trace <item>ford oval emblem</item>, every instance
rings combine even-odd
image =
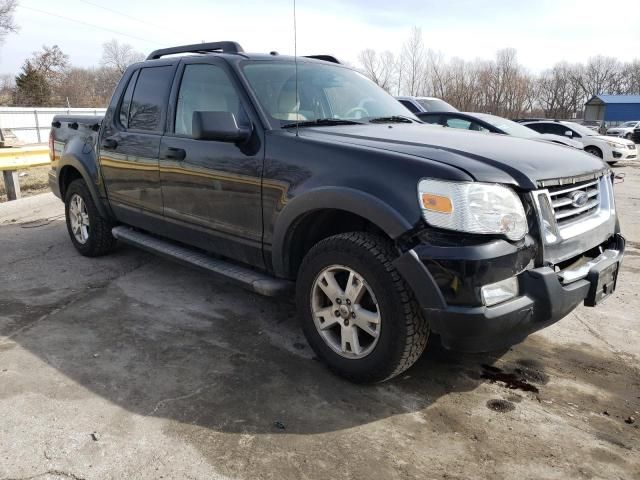
[[[589,198],[587,192],[583,191],[575,191],[569,196],[572,201],[571,205],[576,208],[583,207],[588,202]]]

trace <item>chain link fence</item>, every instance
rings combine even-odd
[[[47,142],[52,120],[55,115],[102,115],[106,112],[106,108],[37,108],[15,107],[0,107],[0,142],[0,146],[38,144]]]

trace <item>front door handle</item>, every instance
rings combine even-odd
[[[169,159],[174,159],[180,161],[184,160],[186,156],[186,152],[184,149],[180,148],[168,147],[167,150],[165,157]]]
[[[107,138],[103,139],[102,144],[101,143],[102,148],[109,150],[113,150],[117,148],[118,144],[117,140],[116,140],[112,138]]]

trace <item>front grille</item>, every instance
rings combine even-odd
[[[600,179],[579,182],[570,186],[566,185],[562,186],[557,186],[548,188],[554,214],[558,226],[562,226],[585,218],[596,212],[600,205],[600,189],[599,185]],[[575,205],[574,198],[577,192],[585,192],[587,196],[586,203],[580,206]]]

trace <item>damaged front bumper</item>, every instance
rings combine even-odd
[[[418,246],[397,259],[395,264],[414,291],[432,330],[440,335],[445,348],[468,352],[481,352],[503,349],[521,341],[528,335],[561,319],[582,303],[589,306],[595,306],[615,290],[620,263],[624,255],[625,239],[619,234],[615,234],[593,250],[600,253],[590,258],[584,257],[563,269],[557,267],[521,268],[528,257],[522,254],[528,249],[512,247],[510,251],[508,242],[478,245],[465,247],[466,259],[447,262],[447,247],[440,253],[441,248],[430,246]],[[506,278],[511,273],[518,279],[518,294],[509,300],[493,306],[481,305],[480,287],[495,279]],[[440,267],[462,278],[456,296],[446,290],[437,275]],[[474,301],[469,299],[475,296],[476,305],[456,305],[461,297],[468,303]]]

